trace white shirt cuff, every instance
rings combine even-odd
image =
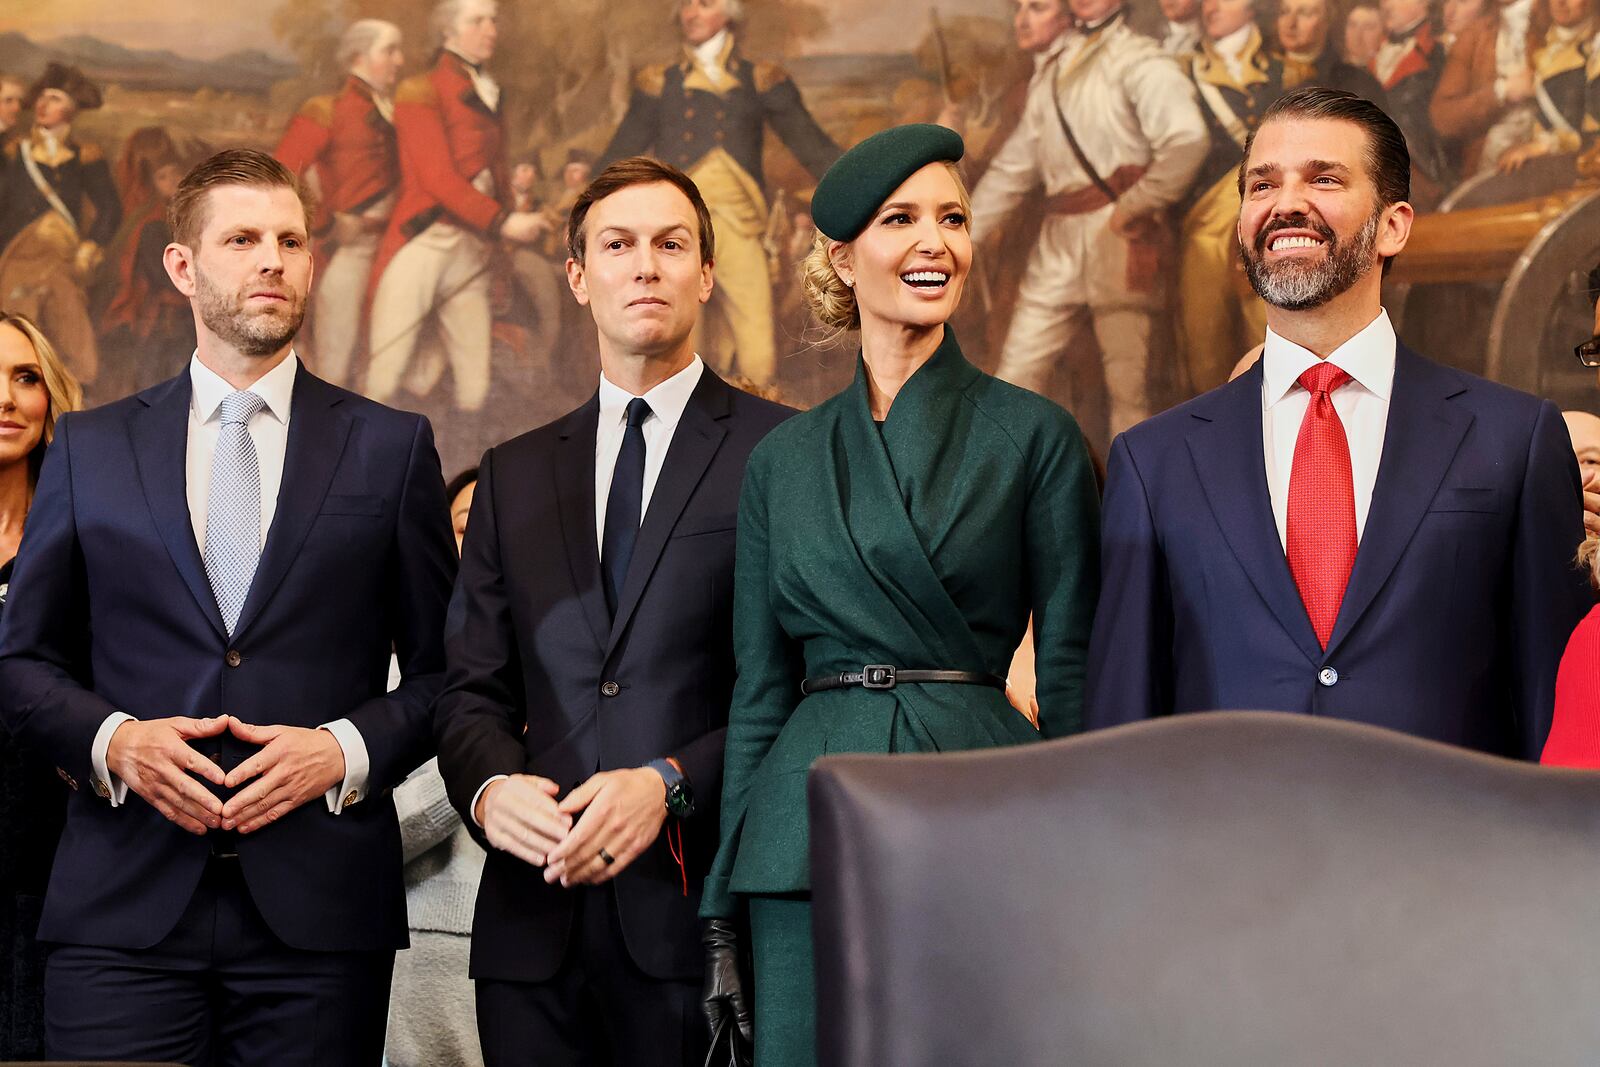
[[[479,802],[487,788],[492,784],[498,781],[506,780],[511,776],[502,774],[493,776],[487,779],[474,794],[469,810],[469,815],[475,825],[482,829],[482,824],[478,819],[476,814]]]
[[[343,752],[346,770],[343,782],[325,793],[327,808],[331,814],[340,814],[346,806],[354,804],[365,796],[370,772],[370,761],[368,751],[360,732],[349,719],[340,719],[317,727],[332,733]]]
[[[134,720],[133,716],[120,712],[113,712],[103,721],[92,743],[91,760],[96,794],[105,796],[113,808],[118,807],[125,803],[128,791],[127,783],[111,773],[108,766],[107,757],[112,735],[122,723]],[[104,786],[104,793],[99,787]]]

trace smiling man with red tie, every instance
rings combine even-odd
[[[1536,759],[1549,727],[1557,662],[1566,638],[1589,604],[1582,577],[1571,565],[1571,546],[1583,533],[1578,475],[1555,405],[1431,362],[1399,342],[1381,302],[1382,269],[1406,244],[1411,224],[1408,147],[1392,120],[1373,104],[1344,91],[1304,87],[1274,103],[1247,145],[1241,168],[1240,248],[1251,283],[1269,307],[1263,359],[1239,378],[1120,435],[1111,449],[1104,513],[1102,592],[1090,654],[1086,718],[1096,728],[1171,713],[1225,709],[1279,710],[1362,721],[1488,752]]]

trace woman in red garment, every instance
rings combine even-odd
[[[1600,769],[1600,604],[1578,624],[1568,643],[1559,666],[1552,727],[1541,757],[1541,764]],[[1595,501],[1600,485],[1585,483],[1585,523],[1588,536],[1579,549],[1578,562],[1588,568],[1594,586],[1600,592],[1600,529],[1596,529]],[[1577,348],[1577,356],[1585,367],[1600,367],[1600,264],[1590,273],[1589,288],[1595,299],[1594,338]]]
[[[1558,670],[1553,724],[1541,758],[1541,763],[1560,766],[1600,769],[1600,605],[1596,605],[1578,625],[1568,643]],[[1591,571],[1591,578],[1600,590],[1600,537],[1591,536],[1583,543],[1579,558]]]

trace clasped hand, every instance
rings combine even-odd
[[[107,767],[169,820],[197,835],[219,828],[247,834],[273,822],[343,781],[346,762],[337,740],[329,731],[279,725],[259,727],[227,715],[204,719],[179,716],[147,721],[127,720],[114,731],[107,750]],[[186,742],[220,736],[223,732],[262,748],[227,773]],[[201,779],[229,789],[250,784],[225,802],[201,785]]]
[[[601,884],[620,873],[657,839],[666,817],[664,779],[652,769],[640,768],[599,772],[558,801],[559,785],[543,777],[521,774],[492,783],[481,796],[476,814],[490,845],[543,869],[546,882],[565,886]],[[613,859],[608,864],[601,851]]]

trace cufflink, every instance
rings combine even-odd
[[[111,792],[108,786],[103,780],[97,778],[92,781],[93,790],[97,796],[108,801],[111,797]]]
[[[348,807],[354,805],[359,799],[359,793],[355,790],[350,790],[345,796],[343,800],[343,806]]]
[[[56,771],[59,778],[70,787],[74,791],[78,790],[79,786],[75,779],[63,768],[57,766]]]

